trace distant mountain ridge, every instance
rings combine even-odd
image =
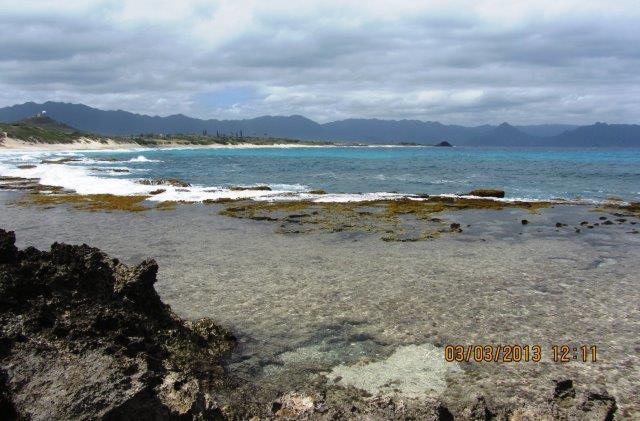
[[[373,144],[411,142],[422,144],[432,144],[445,141],[461,146],[564,146],[601,147],[606,146],[629,147],[640,147],[640,125],[598,123],[588,126],[552,124],[527,126],[513,126],[507,123],[496,126],[486,125],[470,127],[458,125],[447,125],[437,122],[413,120],[350,119],[320,124],[300,115],[284,116],[267,116],[238,120],[197,119],[180,114],[165,117],[142,115],[120,110],[106,111],[79,104],[56,102],[46,102],[42,104],[28,102],[23,104],[0,108],[0,122],[15,122],[45,111],[51,118],[82,131],[106,135],[129,135],[145,133],[163,133],[167,134],[192,133],[228,134],[242,132],[247,136],[268,136],[307,140],[344,141],[369,143]]]

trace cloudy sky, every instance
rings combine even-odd
[[[162,115],[181,113],[202,118],[243,118],[256,116],[301,114],[321,122],[353,117],[433,120],[459,124],[509,123],[591,123],[597,121],[640,123],[640,0],[479,0],[417,1],[334,0],[130,1],[30,1],[0,0],[0,106],[26,102],[52,100],[83,103],[96,107]]]

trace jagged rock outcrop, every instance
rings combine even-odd
[[[234,346],[234,338],[229,332],[206,319],[183,323],[160,299],[153,286],[156,280],[157,264],[150,259],[131,269],[98,250],[85,245],[76,246],[54,243],[48,252],[29,248],[19,251],[15,246],[15,234],[0,230],[0,419],[214,419],[221,415],[215,392],[224,387],[227,378],[218,360]]]

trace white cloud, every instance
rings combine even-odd
[[[270,114],[302,114],[322,121],[350,117],[411,118],[468,124],[496,123],[506,120],[516,123],[557,122],[588,123],[598,120],[634,122],[640,110],[640,60],[639,1],[627,0],[612,2],[590,0],[381,1],[330,0],[326,1],[190,0],[67,1],[63,2],[37,1],[12,2],[0,0],[2,42],[0,46],[0,106],[27,101],[61,100],[162,115],[180,112],[201,117],[236,118]],[[203,93],[227,92],[239,86],[256,93],[222,107],[214,101],[202,102]]]

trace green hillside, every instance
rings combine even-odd
[[[47,116],[38,115],[11,124],[0,123],[0,132],[5,132],[8,137],[30,142],[41,143],[72,143],[81,137],[87,135],[65,124],[58,122]]]

